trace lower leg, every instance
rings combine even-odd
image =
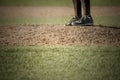
[[[81,1],[79,0],[72,0],[73,2],[75,14],[76,17],[81,18],[82,16],[82,12],[81,5]]]
[[[83,2],[84,6],[83,4],[84,15],[91,15],[90,6],[90,0],[83,0]]]

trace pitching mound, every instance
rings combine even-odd
[[[102,45],[119,46],[120,46],[120,28],[109,27],[101,26],[78,26],[80,27],[72,26],[73,27],[67,26],[68,27],[61,25],[55,25],[42,24],[38,25],[3,25],[5,26],[1,25],[0,28],[0,45],[83,45],[87,46],[96,45],[102,46]]]

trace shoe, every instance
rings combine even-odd
[[[79,18],[75,16],[71,19],[70,20],[69,22],[64,25],[66,26],[72,26],[72,23],[78,20],[79,20]]]
[[[94,23],[92,17],[93,16],[85,16],[81,18],[80,19],[75,21],[70,24],[73,26],[92,26]]]

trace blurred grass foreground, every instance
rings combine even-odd
[[[0,80],[120,80],[120,75],[119,77],[120,71],[120,62],[119,64],[120,58],[120,48],[114,47],[93,47],[67,46],[49,46],[37,47],[33,46],[35,47],[0,47]]]

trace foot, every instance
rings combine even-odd
[[[79,18],[75,16],[74,16],[69,22],[64,25],[67,26],[72,26],[72,23],[78,20],[79,20]]]
[[[91,16],[86,16],[82,17],[82,18],[71,23],[72,26],[92,26],[93,24],[93,20]]]

